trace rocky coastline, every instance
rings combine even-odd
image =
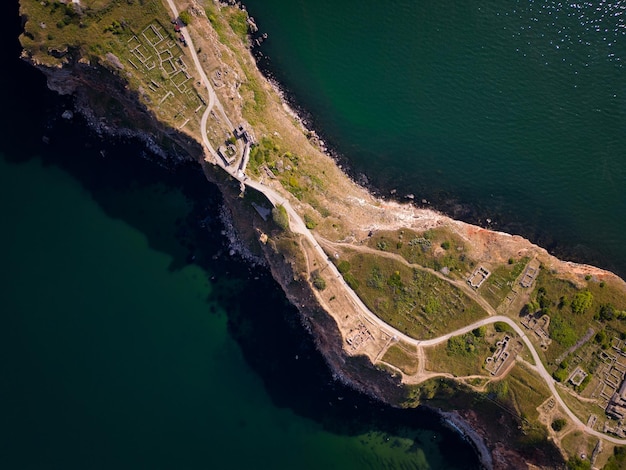
[[[106,70],[100,70],[99,66],[76,61],[70,69],[53,69],[34,63],[48,78],[49,87],[61,94],[71,94],[75,96],[76,110],[82,114],[95,132],[102,137],[131,138],[140,140],[155,158],[155,162],[171,160],[180,161],[197,160],[201,152],[200,145],[174,129],[166,128],[131,94],[118,82],[111,88],[102,89],[102,75]],[[264,258],[268,263],[274,277],[281,285],[291,303],[297,307],[301,314],[301,321],[314,338],[318,349],[328,364],[337,380],[380,400],[397,406],[401,401],[400,383],[384,371],[379,370],[364,358],[349,357],[344,351],[342,337],[332,317],[325,313],[307,282],[297,282],[297,275],[288,261],[269,247],[262,247]],[[249,227],[249,216],[240,212],[237,187],[219,174],[219,169],[206,171],[208,179],[219,186],[226,201],[225,220],[231,221],[233,230],[228,229],[226,234],[231,241],[231,249],[242,253],[253,263],[262,264],[261,258],[246,249],[250,244],[254,243],[255,227]],[[282,89],[278,83],[270,77],[268,81],[287,104],[286,111],[297,119],[314,145],[335,160],[338,166],[351,177],[352,181],[368,188],[372,194],[406,203],[406,199],[403,195],[380,196],[381,191],[372,187],[366,177],[352,174],[346,159],[329,147],[316,131],[310,129],[314,121],[289,97],[289,93]],[[489,451],[497,446],[489,441],[495,437],[483,435],[458,413],[440,411],[442,417],[449,426],[472,443],[485,468],[502,468]],[[114,93],[132,116],[136,116],[141,126],[137,129],[121,126],[110,120],[92,105],[91,96],[95,93]],[[493,228],[488,221],[485,228]],[[68,70],[73,78],[68,80]],[[422,203],[430,208],[430,204]]]

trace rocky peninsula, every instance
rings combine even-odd
[[[197,160],[208,179],[221,189],[238,235],[252,256],[264,259],[315,339],[319,350],[338,378],[383,401],[399,407],[429,406],[444,410],[447,421],[474,442],[486,468],[583,466],[623,465],[621,446],[626,445],[626,283],[616,275],[594,267],[562,261],[525,239],[460,222],[435,211],[377,198],[348,177],[326,151],[325,145],[291,110],[277,88],[260,73],[250,51],[250,34],[258,27],[242,6],[204,0],[81,1],[21,0],[23,57],[47,75],[49,88],[75,97],[76,107],[103,136],[137,136],[161,158]]]

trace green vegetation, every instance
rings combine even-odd
[[[572,319],[555,313],[551,318],[549,329],[550,338],[559,343],[564,349],[574,345],[579,337],[581,336],[581,333],[577,332],[575,328],[575,324]]]
[[[570,470],[589,470],[591,469],[591,465],[590,461],[586,460],[583,460],[577,456],[574,456],[567,461],[567,468]]]
[[[566,425],[567,424],[567,420],[563,418],[558,418],[552,421],[551,425],[552,429],[557,432],[561,431]]]
[[[608,283],[603,288],[590,277],[587,284],[586,288],[581,288],[568,281],[560,279],[542,268],[537,279],[536,288],[527,307],[529,313],[540,312],[535,315],[545,314],[550,316],[549,336],[553,340],[545,355],[548,363],[552,363],[567,349],[575,345],[586,333],[589,328],[593,327],[596,331],[603,330],[607,332],[598,334],[593,343],[596,348],[608,348],[612,337],[608,332],[618,336],[626,335],[626,316],[622,313],[626,305],[626,298],[621,288]],[[606,327],[593,326],[594,320],[602,321]],[[562,376],[563,372],[557,373]]]
[[[272,209],[272,218],[275,223],[281,230],[286,231],[289,229],[289,218],[286,210],[283,205],[278,205]]]
[[[458,288],[430,273],[416,268],[411,268],[398,261],[373,255],[346,251],[339,260],[349,262],[350,270],[342,274],[346,281],[355,285],[354,289],[368,307],[382,319],[403,332],[417,338],[431,338],[456,329],[470,322],[478,320],[486,315],[482,308]]]
[[[350,272],[351,266],[348,261],[342,260],[337,265],[338,270],[342,275],[347,284],[354,290],[358,290],[360,283],[353,273]]]
[[[248,15],[246,11],[238,9],[235,9],[232,13],[228,18],[228,22],[234,32],[242,41],[247,42],[248,34]]]
[[[400,255],[410,263],[416,264],[436,270],[447,268],[451,277],[461,278],[473,267],[473,263],[466,257],[464,243],[456,234],[444,229],[434,229],[419,233],[409,230],[385,231],[376,232],[368,241],[368,246],[384,251],[389,251]]]
[[[490,354],[489,349],[490,343],[483,338],[477,338],[471,332],[464,335],[452,337],[445,343],[432,347],[426,349],[427,369],[438,372],[447,372],[457,377],[484,374],[485,372],[483,367],[486,357]]]
[[[512,328],[506,323],[504,322],[495,322],[494,324],[494,328],[496,332],[513,332]]]
[[[511,257],[507,265],[501,265],[495,268],[489,277],[480,288],[480,295],[488,301],[492,307],[497,308],[512,290],[513,284],[523,271],[530,258],[525,257],[515,262]]]
[[[188,25],[191,23],[191,17],[190,13],[186,10],[185,11],[181,11],[179,15],[179,18],[183,25],[187,26]]]
[[[320,273],[314,273],[312,277],[312,282],[315,288],[321,291],[325,289],[326,289],[326,281],[318,274]]]
[[[577,292],[574,297],[571,303],[571,309],[573,313],[577,314],[581,314],[588,310],[591,306],[593,301],[593,296],[590,291],[584,290],[586,291]]]
[[[613,450],[613,455],[609,459],[607,463],[603,468],[603,470],[623,470],[626,466],[626,447],[620,446],[616,446]]]
[[[317,226],[317,222],[315,220],[311,215],[307,214],[305,214],[304,217],[305,224],[307,228],[307,229],[311,230],[315,228]]]
[[[567,370],[567,364],[564,360],[553,373],[553,378],[558,382],[564,382],[568,379],[569,374]]]
[[[449,356],[462,356],[466,357],[477,354],[477,348],[476,343],[480,341],[477,337],[470,333],[460,336],[453,336],[448,340],[446,349]]]
[[[410,375],[415,374],[418,369],[418,362],[415,356],[415,347],[404,343],[397,344],[394,344],[390,346],[383,356],[381,360],[400,369],[405,374]]]

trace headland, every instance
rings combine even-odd
[[[376,198],[344,173],[326,151],[325,145],[291,110],[275,86],[260,73],[251,54],[249,33],[258,27],[240,5],[179,0],[68,2],[21,0],[26,32],[21,37],[25,58],[45,73],[51,89],[75,96],[77,107],[103,135],[137,135],[163,158],[194,159],[201,165],[208,179],[219,186],[230,209],[236,230],[251,252],[267,260],[273,274],[310,329],[320,351],[335,374],[354,387],[398,407],[426,405],[459,413],[446,416],[473,436],[486,467],[506,468],[513,462],[554,468],[566,461],[597,467],[622,459],[619,447],[626,444],[626,406],[623,396],[626,385],[626,283],[614,274],[594,267],[561,261],[523,238],[457,221],[435,211]]]

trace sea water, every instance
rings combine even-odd
[[[412,194],[420,205],[437,208],[463,220],[522,235],[565,258],[593,263],[626,275],[626,157],[625,144],[626,114],[626,92],[623,67],[626,60],[626,5],[622,2],[582,2],[477,0],[473,2],[405,0],[382,2],[374,0],[318,0],[246,0],[248,10],[268,38],[256,52],[263,67],[278,81],[315,129],[341,155],[355,177],[368,182],[385,197],[395,188],[399,197]]]
[[[435,415],[423,411],[391,409],[336,382],[299,321],[299,316],[266,271],[230,256],[220,212],[221,196],[194,164],[165,169],[151,161],[137,142],[117,142],[91,135],[78,115],[68,121],[59,116],[72,104],[45,90],[44,77],[18,59],[16,10],[14,28],[5,27],[4,72],[0,78],[0,98],[4,111],[0,119],[0,282],[2,286],[0,344],[0,466],[4,468],[400,468],[466,468],[477,465],[471,449],[453,433],[441,428]]]

